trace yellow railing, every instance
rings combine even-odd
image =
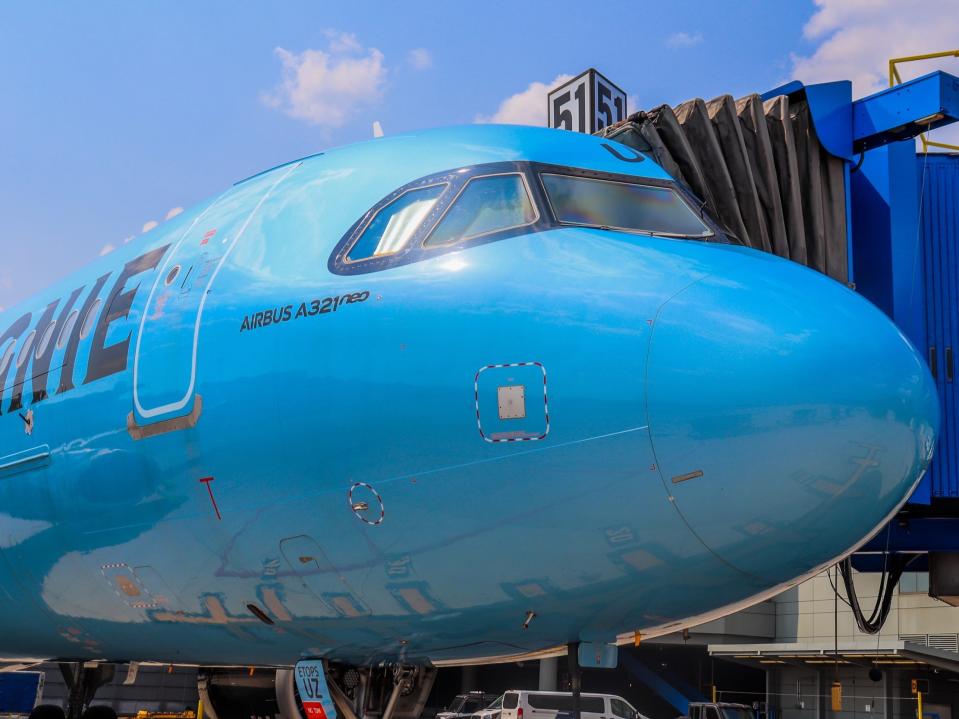
[[[889,85],[892,87],[903,82],[898,70],[897,64],[903,63],[927,60],[948,57],[959,57],[959,49],[939,52],[893,58],[888,61],[889,71]],[[944,143],[928,140],[925,133],[921,133],[920,138],[924,152],[928,152],[929,147],[934,147],[959,151],[959,145]]]

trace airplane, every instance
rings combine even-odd
[[[243,180],[0,316],[0,658],[23,666],[43,660],[62,661],[72,691],[67,716],[110,717],[90,701],[116,665],[156,662],[246,673],[246,667],[276,668],[276,687],[313,717],[413,717],[426,700],[437,666],[539,656],[610,647],[687,628],[775,595],[849,554],[895,514],[927,469],[938,432],[939,408],[933,381],[920,354],[884,314],[850,288],[796,263],[739,246],[702,210],[702,203],[647,156],[604,138],[533,127],[478,125],[387,136],[289,162]],[[64,717],[60,707],[44,707],[35,718]]]

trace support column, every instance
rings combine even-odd
[[[581,681],[582,677],[578,657],[579,642],[574,642],[567,645],[567,657],[571,686],[573,715],[573,719],[581,719]]]
[[[477,666],[463,666],[462,669],[461,692],[466,693],[471,691],[478,690],[477,681]]]
[[[539,660],[539,678],[538,689],[541,691],[557,691],[558,663],[558,657],[552,657]]]

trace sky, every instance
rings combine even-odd
[[[851,78],[856,96],[883,88],[888,57],[959,47],[958,0],[766,0],[583,3],[554,0],[389,2],[109,0],[19,2],[0,5],[0,308],[9,307],[127,242],[137,242],[144,231],[252,173],[330,147],[372,138],[374,121],[388,134],[444,125],[494,121],[545,124],[547,89],[593,65],[629,94],[629,111],[696,98],[763,92],[795,77],[808,83]],[[959,73],[959,59],[904,67],[906,78],[939,68]],[[948,131],[932,139],[950,140]]]

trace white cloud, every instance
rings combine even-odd
[[[424,70],[432,67],[433,62],[431,54],[426,48],[415,48],[408,53],[408,62],[415,70]]]
[[[477,116],[475,121],[482,123],[500,123],[547,126],[547,95],[550,90],[571,79],[572,75],[560,74],[549,83],[533,82],[524,90],[509,97],[502,102],[496,112],[490,116]]]
[[[846,79],[853,80],[854,95],[859,96],[880,90],[888,85],[888,58],[953,49],[959,44],[959,18],[954,0],[815,0],[816,11],[804,27],[804,38],[819,43],[812,54],[793,56],[793,74],[795,78],[807,83]],[[899,66],[904,80],[940,68],[955,71],[959,70],[959,62],[948,59]]]
[[[99,252],[99,256],[104,256],[110,253],[116,249],[115,245],[107,243],[103,246]]]
[[[699,32],[691,33],[681,31],[669,35],[665,40],[665,45],[672,49],[688,48],[701,43],[703,39],[703,35]]]
[[[336,54],[344,54],[359,53],[364,50],[354,33],[348,33],[329,29],[324,31],[324,35],[329,39],[328,47],[330,52]]]
[[[129,243],[135,239],[135,235],[131,235],[124,238],[123,241],[124,245]]]
[[[334,127],[342,126],[357,109],[375,104],[381,97],[386,73],[383,55],[377,48],[362,48],[355,35],[328,30],[326,34],[329,42],[326,50],[308,49],[299,54],[278,46],[274,51],[282,64],[282,80],[273,92],[263,94],[261,99],[268,106],[279,109],[291,117],[308,121],[313,124]]]
[[[141,232],[146,233],[152,230],[157,227],[159,223],[155,220],[150,220],[143,224]]]
[[[954,0],[815,0],[816,10],[803,29],[805,39],[819,43],[811,54],[792,56],[792,77],[807,83],[813,83],[847,79],[852,81],[854,96],[858,97],[878,91],[888,86],[888,58],[955,49],[959,43],[959,17]],[[899,64],[899,71],[904,81],[937,69],[959,74],[959,59],[941,58],[936,60]],[[959,129],[948,126],[930,133],[929,138],[944,142],[959,142]]]
[[[166,214],[164,220],[169,220],[175,217],[183,212],[183,207],[178,206],[170,209]]]

